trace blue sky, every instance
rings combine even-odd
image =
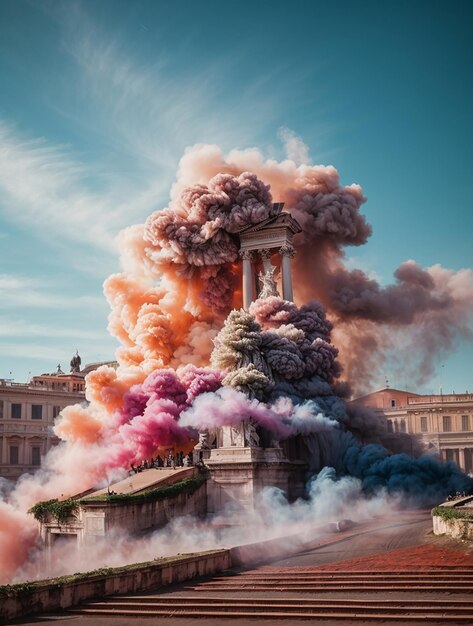
[[[312,162],[336,165],[344,184],[360,183],[369,201],[362,208],[374,228],[368,245],[347,251],[351,263],[375,273],[385,284],[401,261],[413,258],[426,267],[436,263],[452,269],[473,267],[471,191],[473,164],[473,37],[473,3],[466,1],[298,1],[260,0],[231,2],[201,1],[45,1],[1,0],[0,15],[0,376],[24,380],[31,374],[53,370],[59,361],[65,368],[77,347],[85,362],[112,358],[116,342],[106,333],[107,307],[100,288],[106,275],[120,268],[114,236],[125,226],[143,221],[152,210],[166,206],[177,163],[187,145],[216,142],[225,150],[256,146],[268,155],[285,156],[280,128],[289,128],[307,144]],[[473,346],[467,343],[437,366],[438,374],[424,391],[473,389]],[[404,387],[405,382],[390,379],[391,385]]]

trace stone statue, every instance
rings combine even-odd
[[[245,445],[251,447],[259,447],[260,438],[252,421],[249,418],[244,424]]]
[[[208,430],[204,430],[206,431],[200,431],[199,434],[199,441],[195,448],[200,449],[210,449],[209,438],[209,434]]]
[[[77,350],[76,353],[72,358],[70,362],[70,371],[71,373],[75,373],[80,372],[81,360],[81,359]]]
[[[262,286],[261,290],[258,296],[260,298],[267,298],[271,296],[278,296],[280,295],[277,288],[277,277],[276,279],[277,268],[271,265],[271,268],[264,272],[265,273],[261,272],[257,275]]]
[[[230,445],[240,447],[244,447],[245,443],[244,442],[244,434],[242,431],[242,425],[241,423],[237,425],[232,425],[230,428]]]

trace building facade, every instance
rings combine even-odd
[[[436,449],[443,460],[453,461],[467,473],[473,473],[473,394],[423,395],[409,393],[387,387],[355,400],[356,403],[374,409],[385,422],[387,434],[407,433],[415,436],[422,441],[427,450]]]
[[[11,381],[0,379],[0,477],[15,480],[23,473],[33,471],[40,466],[42,458],[58,441],[53,432],[54,421],[64,407],[85,401],[85,386],[84,375],[81,371],[65,374],[58,369],[57,373],[34,376],[29,383],[16,383]]]

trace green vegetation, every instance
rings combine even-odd
[[[86,504],[92,502],[106,502],[127,504],[153,502],[162,500],[179,495],[183,493],[190,494],[194,493],[205,481],[203,477],[187,478],[170,486],[160,487],[137,494],[105,494],[93,497],[85,498],[77,502],[80,504]]]
[[[77,508],[79,502],[72,498],[61,501],[57,499],[53,499],[36,503],[28,512],[32,514],[38,522],[44,522],[49,515],[58,521],[60,524],[65,522],[74,512]]]
[[[440,517],[445,520],[459,519],[473,522],[473,511],[462,510],[461,508],[439,506],[432,509],[432,516],[436,516]]]
[[[134,504],[159,501],[182,494],[193,494],[205,481],[204,477],[187,478],[170,486],[160,487],[137,494],[105,494],[93,497],[76,500],[72,498],[62,501],[55,499],[39,502],[32,507],[29,511],[35,518],[38,522],[44,522],[50,516],[57,520],[60,524],[65,522],[72,515],[79,505],[90,503],[111,503]]]
[[[26,582],[10,585],[4,585],[0,586],[0,597],[8,595],[13,593],[17,594],[28,593],[32,590],[33,586],[31,582]]]

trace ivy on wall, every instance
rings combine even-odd
[[[29,513],[33,514],[33,515],[37,521],[42,522],[46,521],[47,517],[50,516],[57,520],[60,523],[64,523],[74,513],[78,506],[78,501],[72,498],[68,498],[68,499],[61,501],[54,499],[39,502],[29,509]]]
[[[138,494],[104,494],[99,496],[87,498],[79,501],[80,504],[90,502],[105,502],[129,504],[151,502],[158,501],[177,496],[184,493],[191,494],[195,492],[205,481],[203,477],[187,478],[172,485],[149,490]]]
[[[66,500],[60,501],[53,499],[39,502],[29,509],[29,513],[31,513],[38,522],[45,522],[49,516],[55,519],[60,523],[66,522],[80,506],[89,503],[110,503],[135,504],[159,501],[182,494],[192,494],[205,482],[205,478],[201,477],[195,477],[186,479],[172,485],[149,490],[138,494],[105,494],[93,497],[81,499],[70,498]]]
[[[458,508],[453,507],[449,507],[437,506],[432,511],[432,516],[436,516],[440,517],[445,520],[461,519],[473,522],[473,512],[466,511]]]

